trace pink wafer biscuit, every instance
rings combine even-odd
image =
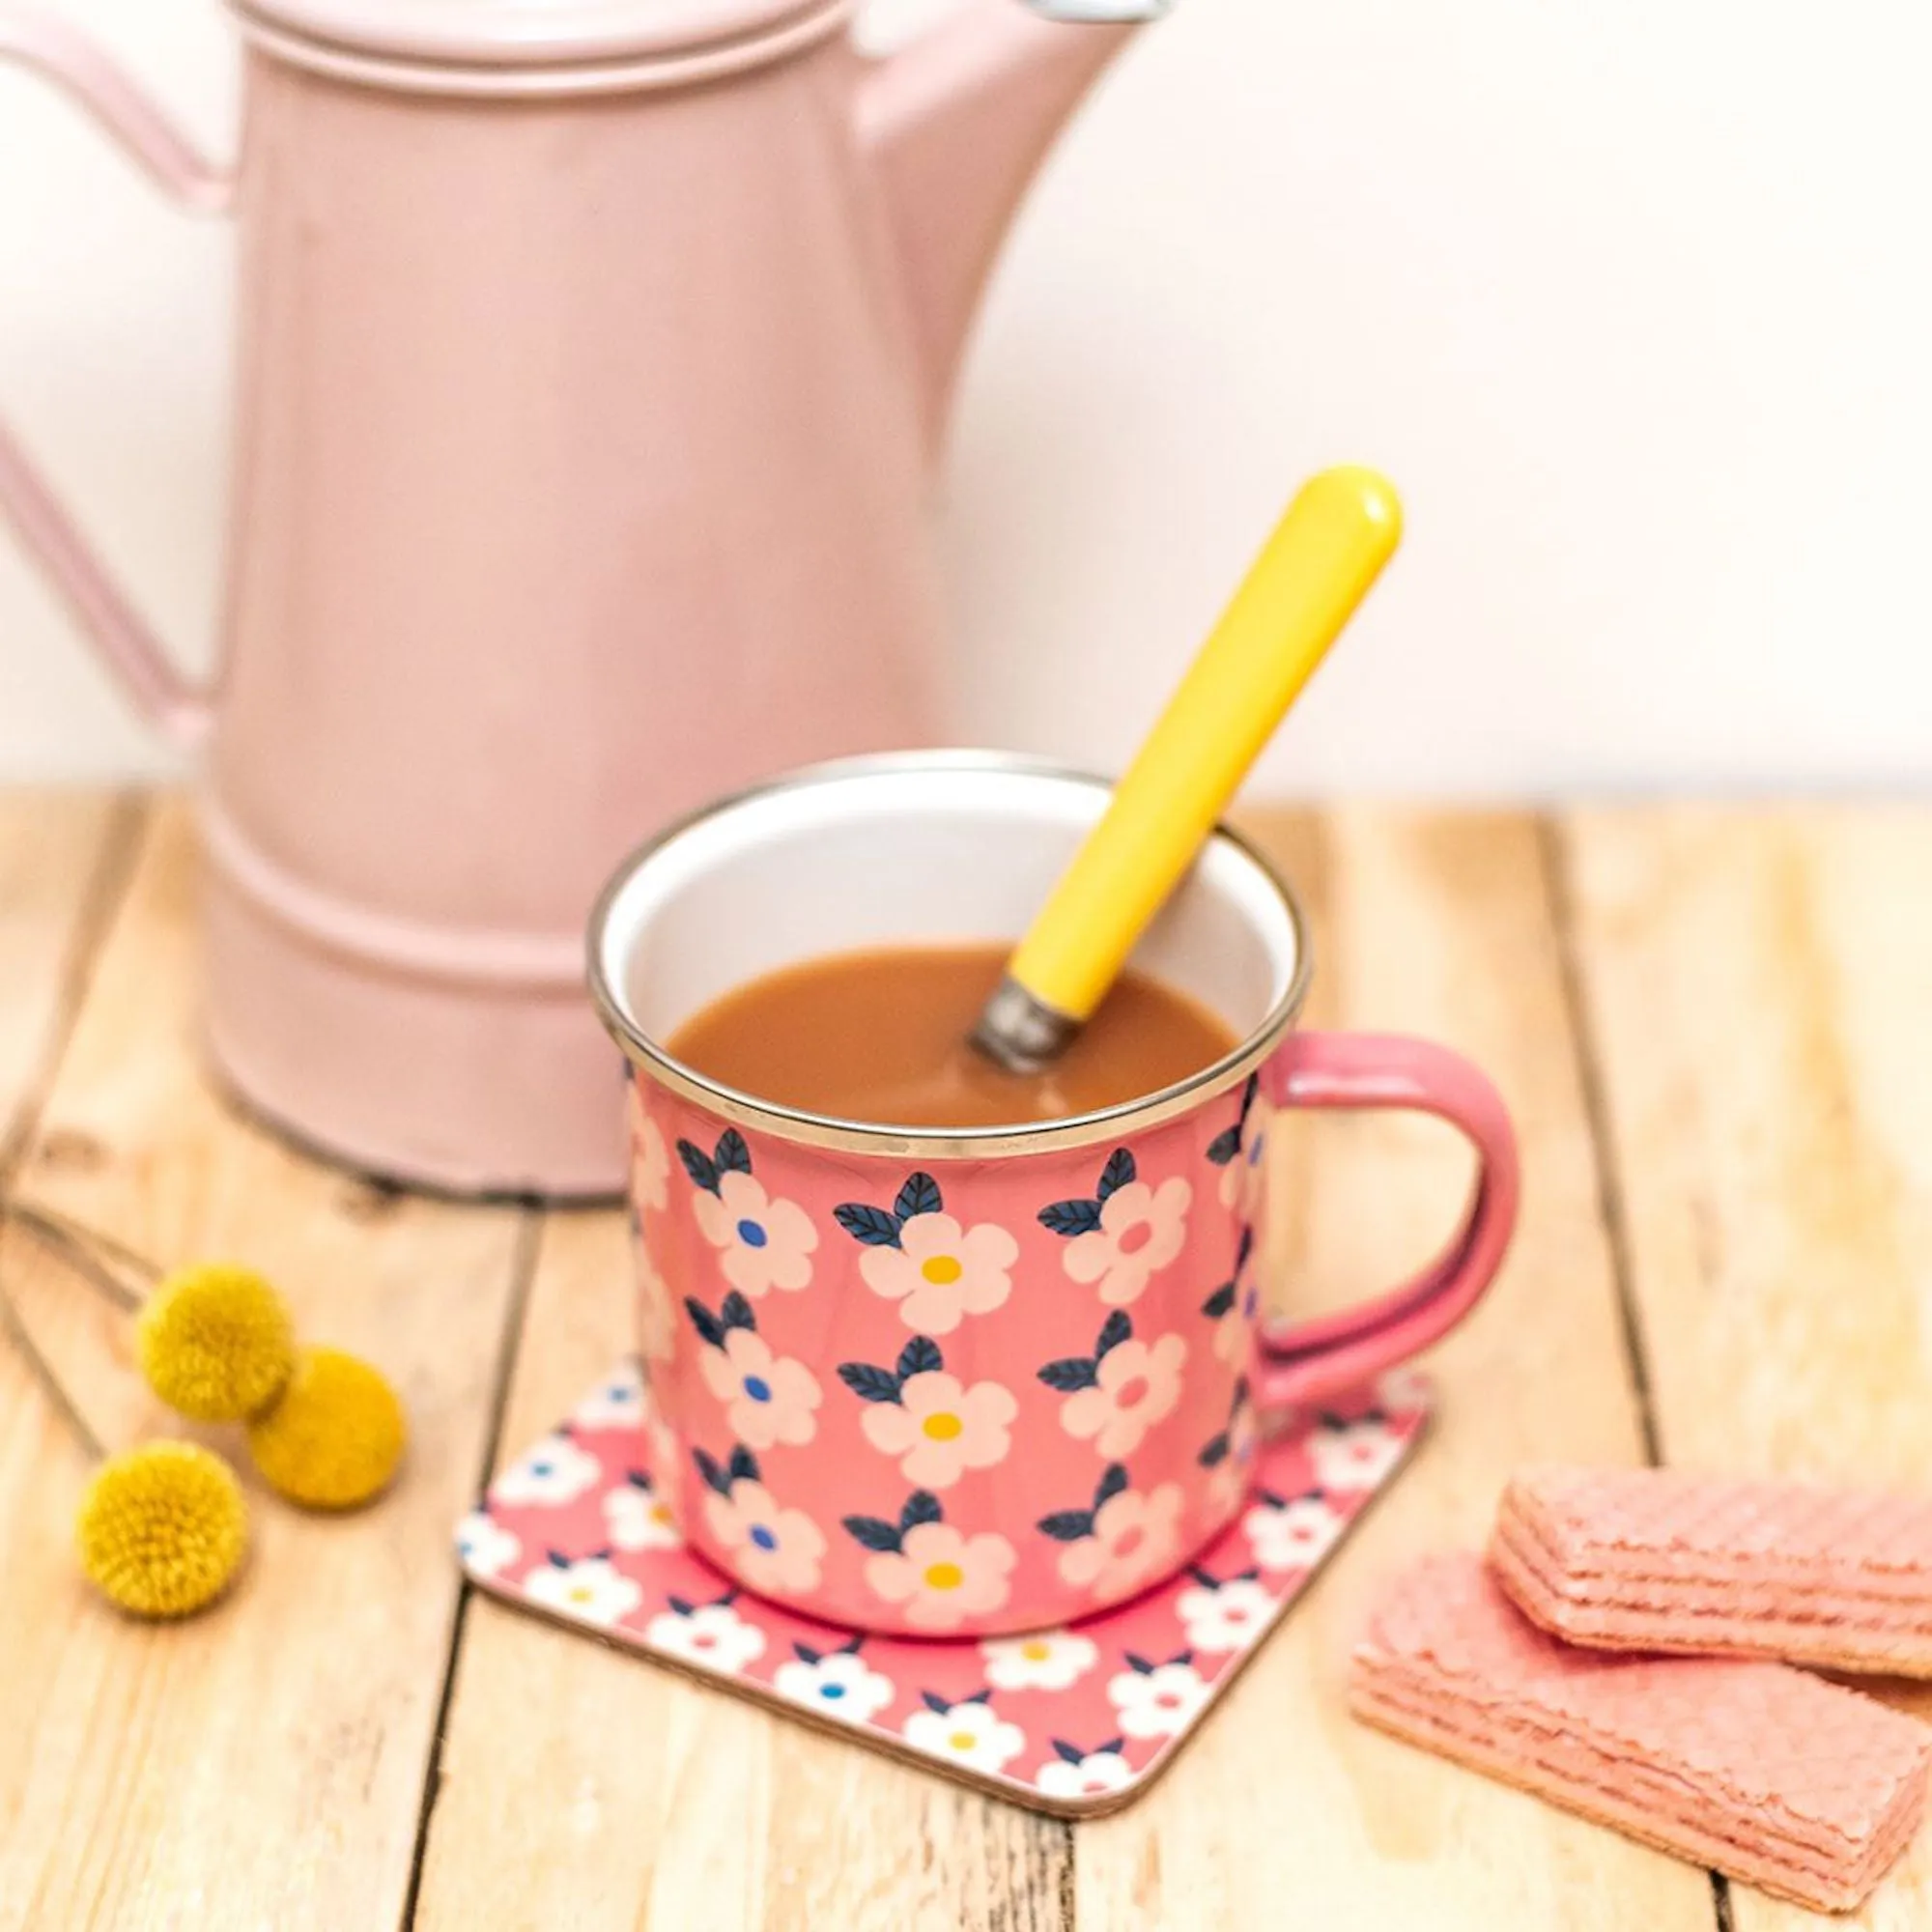
[[[1377,1608],[1351,1662],[1350,1704],[1358,1716],[1391,1732],[1656,1846],[1806,1906],[1835,1911],[1855,1908],[1905,1848],[1924,1809],[1932,1730],[1870,1698],[1781,1664],[1747,1661],[1612,1657],[1568,1647],[1517,1613],[1477,1554],[1432,1557],[1399,1577]]]
[[[1500,1581],[1522,1611],[1541,1627],[1573,1642],[1598,1648],[1773,1658],[1852,1671],[1932,1677],[1932,1498],[1765,1480],[1738,1480],[1661,1470],[1599,1470],[1553,1466],[1523,1471],[1511,1481],[1500,1507],[1489,1555]]]

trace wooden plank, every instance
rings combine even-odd
[[[1562,835],[1593,1047],[1599,1063],[1662,1448],[1672,1463],[1926,1485],[1932,1457],[1932,807],[1600,810],[1569,816]],[[1932,1923],[1932,1834],[1922,1833],[1903,1868],[1881,1887],[1857,1923],[1884,1932]],[[1739,1932],[1833,1924],[1738,1887],[1733,1903]],[[1886,1688],[1885,1696],[1932,1718],[1932,1693]]]
[[[85,928],[118,886],[138,819],[138,810],[100,792],[56,795],[19,791],[0,794],[0,1170],[10,1161],[62,1036],[66,1003],[84,979],[94,934]]]
[[[1368,1596],[1390,1570],[1420,1550],[1481,1541],[1509,1468],[1531,1456],[1634,1462],[1641,1453],[1538,831],[1526,817],[1447,817],[1351,808],[1318,820],[1267,818],[1258,827],[1318,915],[1316,1023],[1414,1030],[1446,1040],[1489,1066],[1512,1105],[1522,1140],[1527,1184],[1521,1232],[1504,1277],[1476,1318],[1433,1355],[1442,1409],[1435,1437],[1160,1785],[1138,1806],[1076,1833],[1077,1924],[1115,1931],[1216,1932],[1231,1925],[1426,1926],[1490,1932],[1496,1926],[1709,1928],[1713,1918],[1706,1875],[1353,1723],[1342,1702],[1343,1661]],[[1445,1232],[1467,1179],[1466,1158],[1445,1128],[1399,1117],[1293,1122],[1275,1157],[1291,1208],[1279,1271],[1296,1307],[1356,1296],[1417,1264]]]
[[[386,1198],[303,1159],[236,1117],[209,1091],[192,1047],[191,841],[182,807],[157,812],[48,1098],[24,1172],[30,1192],[157,1257],[224,1253],[253,1261],[282,1285],[305,1332],[365,1352],[396,1379],[412,1414],[412,1450],[398,1491],[372,1511],[341,1520],[305,1517],[250,1486],[256,1545],[238,1595],[213,1614],[176,1629],[127,1624],[92,1598],[73,1571],[71,1519],[84,1465],[43,1404],[9,1370],[0,1410],[0,1519],[7,1520],[8,1581],[0,1615],[0,1927],[92,1927],[375,1928],[396,1924],[410,1880],[421,1797],[458,1594],[448,1530],[473,1492],[484,1456],[518,1249],[519,1215]],[[129,1368],[128,1326],[11,1237],[0,1259],[99,1430],[116,1443],[173,1427],[145,1397]]]
[[[468,1610],[415,1922],[425,1932],[523,1928],[772,1928],[772,1932],[902,1932],[910,1926],[1037,1932],[1062,1927],[1068,1858],[1065,1829],[974,1795],[477,1597]],[[554,1215],[547,1223],[499,1451],[505,1461],[558,1419],[629,1345],[629,1263],[619,1215]]]

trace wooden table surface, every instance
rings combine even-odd
[[[1339,1664],[1368,1591],[1410,1551],[1480,1540],[1506,1472],[1526,1458],[1640,1461],[1924,1482],[1932,1464],[1932,808],[1631,807],[1531,817],[1351,807],[1252,820],[1310,902],[1320,952],[1315,1021],[1426,1032],[1485,1063],[1512,1103],[1524,1144],[1524,1219],[1504,1277],[1475,1319],[1434,1354],[1441,1420],[1415,1463],[1151,1794],[1115,1819],[1069,1829],[955,1787],[496,1605],[459,1583],[449,1533],[495,1465],[552,1421],[626,1346],[625,1236],[617,1214],[457,1207],[384,1192],[308,1160],[235,1116],[203,1079],[194,1044],[193,838],[181,804],[134,795],[0,794],[0,1181],[161,1257],[246,1257],[282,1283],[308,1333],[368,1353],[399,1381],[414,1426],[406,1480],[381,1507],[346,1521],[310,1520],[265,1500],[245,1581],[219,1611],[179,1629],[131,1626],[89,1597],[69,1554],[82,1459],[15,1356],[0,1350],[0,1928],[381,1932],[381,1928],[882,1928],[1204,1932],[1274,1926],[1776,1932],[1811,1918],[1355,1726],[1342,1708]],[[1361,1293],[1433,1249],[1466,1185],[1466,1156],[1447,1130],[1410,1119],[1295,1122],[1277,1154],[1294,1206],[1276,1271],[1302,1308]],[[120,1442],[167,1426],[131,1373],[127,1326],[8,1234],[0,1269],[101,1432]],[[1932,1926],[1932,1835],[1924,1837],[1854,1923]]]

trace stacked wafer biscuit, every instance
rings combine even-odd
[[[1908,1844],[1925,1809],[1932,1727],[1792,1664],[1932,1676],[1932,1507],[1891,1495],[1646,1472],[1550,1468],[1524,1472],[1507,1490],[1487,1562],[1474,1554],[1432,1558],[1396,1580],[1355,1651],[1350,1698],[1358,1715],[1395,1733],[1661,1847],[1811,1907],[1842,1911],[1858,1905]]]

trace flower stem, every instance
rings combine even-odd
[[[30,1334],[10,1293],[0,1287],[0,1327],[4,1325],[51,1402],[89,1457],[95,1461],[104,1460],[105,1447],[79,1410],[51,1365]]]
[[[71,1269],[124,1311],[131,1314],[139,1309],[146,1296],[116,1275],[101,1258],[104,1254],[151,1283],[160,1275],[153,1264],[105,1236],[52,1211],[11,1199],[0,1203],[0,1209],[44,1248],[62,1258]]]

